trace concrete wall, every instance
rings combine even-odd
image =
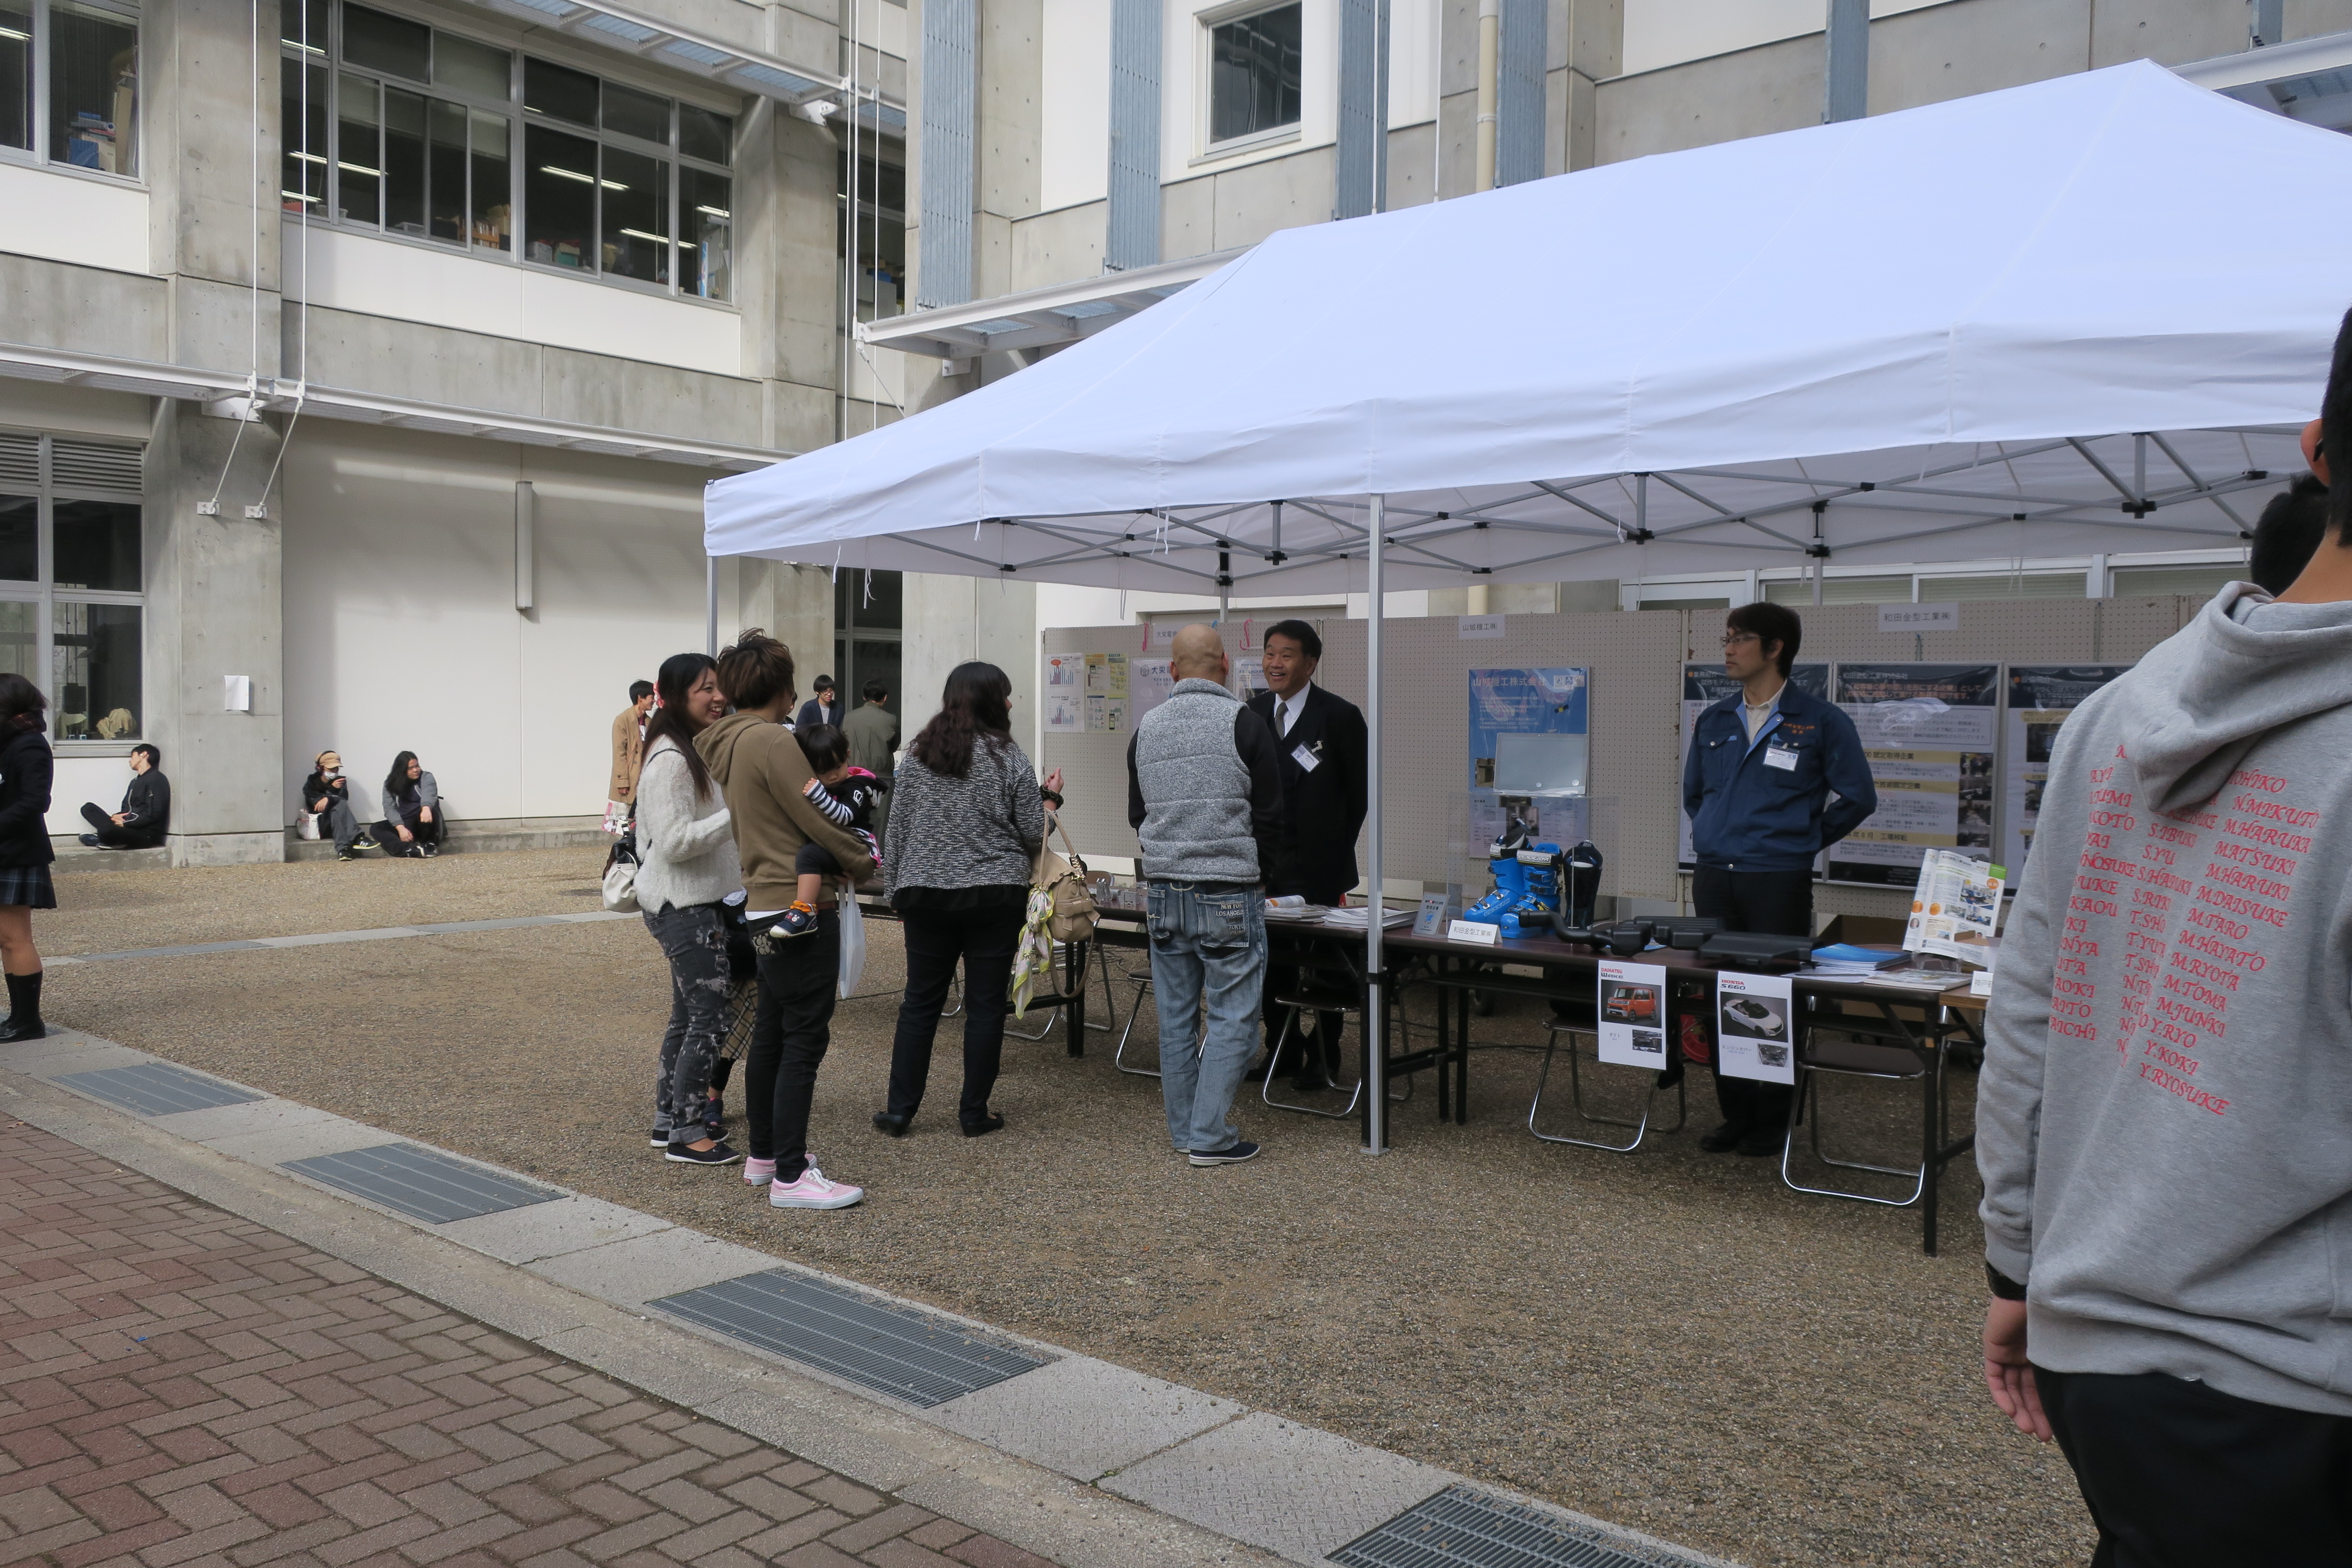
[[[1004,668],[1013,686],[1013,732],[1034,761],[1040,753],[1037,742],[1039,658],[1037,585],[969,578],[908,574],[905,580],[901,679],[904,690],[893,704],[902,722],[902,735],[909,739],[936,712],[947,675],[958,664],[976,658]]]

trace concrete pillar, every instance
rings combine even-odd
[[[160,746],[173,785],[169,843],[175,866],[274,862],[284,858],[283,700],[282,531],[275,492],[261,492],[280,442],[269,421],[246,426],[206,416],[192,405],[161,400],[152,432],[144,521],[147,591],[144,682],[150,737]],[[248,676],[252,689],[252,712],[226,711],[224,677]],[[222,497],[217,517],[197,512],[217,485]],[[247,504],[260,497],[269,516],[247,517]]]
[[[1549,174],[1591,167],[1596,161],[1596,83],[1620,74],[1622,68],[1624,0],[1549,0],[1550,13],[1547,41],[1545,172]]]
[[[1038,683],[1041,647],[1037,633],[1036,591],[1033,584],[909,573],[905,574],[901,678],[906,689],[897,705],[905,735],[909,737],[936,713],[946,677],[956,665],[977,658],[1005,669],[1013,688],[1013,733],[1034,762],[1038,754]]]
[[[282,523],[278,492],[268,485],[281,442],[282,417],[248,424],[205,416],[195,405],[158,399],[151,435],[144,512],[145,588],[144,679],[149,735],[162,749],[173,788],[170,845],[175,865],[280,861],[291,805],[284,799]],[[165,357],[174,363],[254,370],[265,386],[279,367],[278,53],[275,8],[262,8],[257,58],[254,16],[247,0],[155,0],[146,7],[142,47],[145,173],[151,191],[151,265],[169,289]],[[224,677],[251,678],[252,712],[226,711]],[[198,512],[217,495],[217,515]]]
[[[808,685],[817,673],[834,668],[834,589],[829,572],[824,567],[743,558],[740,561],[740,584],[738,614],[731,623],[726,618],[724,599],[719,637],[723,647],[742,628],[759,626],[787,646],[793,653],[798,684],[803,698],[811,694]]]
[[[763,395],[762,440],[787,451],[807,451],[835,438],[835,395],[841,367],[839,257],[837,247],[839,144],[833,132],[782,111],[772,101],[761,98],[746,114],[733,196],[739,216],[739,289],[744,315],[745,374],[761,380]]]

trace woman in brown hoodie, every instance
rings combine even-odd
[[[805,756],[782,721],[795,700],[793,658],[785,646],[756,629],[745,632],[717,660],[718,686],[735,710],[694,740],[730,809],[747,894],[746,911],[758,954],[759,1004],[745,1069],[749,1143],[746,1181],[768,1187],[772,1207],[840,1208],[860,1201],[863,1189],[827,1180],[808,1157],[805,1142],[815,1075],[826,1051],[836,995],[839,956],[838,909],[822,902],[815,929],[790,939],[770,936],[769,928],[794,903],[797,852],[806,841],[821,844],[854,880],[870,876],[874,865],[862,840],[828,820],[804,795],[812,776]]]

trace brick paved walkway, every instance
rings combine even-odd
[[[41,1558],[58,1568],[653,1568],[666,1564],[802,1568],[1051,1568],[1043,1559],[840,1477],[520,1342],[267,1229],[207,1206],[37,1130],[0,1117],[0,1566]]]

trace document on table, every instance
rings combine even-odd
[[[1717,975],[1717,1071],[1725,1075],[1786,1084],[1793,1083],[1792,1039],[1795,1017],[1793,980],[1789,976],[1722,972]]]
[[[1600,1060],[1611,1064],[1663,1068],[1666,1064],[1665,1047],[1666,971],[1664,966],[1602,960],[1598,966],[1598,1027]]]

